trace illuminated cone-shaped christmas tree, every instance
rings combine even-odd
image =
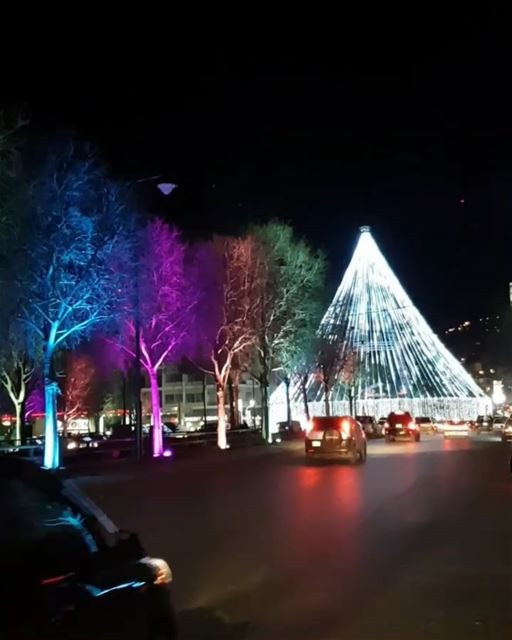
[[[493,404],[464,368],[435,335],[408,296],[377,246],[367,227],[363,227],[353,256],[340,285],[318,329],[319,340],[335,354],[335,362],[330,358],[335,380],[331,387],[327,403],[325,399],[325,386],[317,372],[310,374],[307,385],[307,395],[311,415],[324,415],[329,408],[331,415],[349,414],[351,409],[358,415],[386,416],[391,410],[409,410],[414,416],[466,419],[490,412]],[[282,385],[274,393],[272,399],[272,419],[277,421],[286,419],[284,391]],[[302,390],[291,386],[292,417],[302,419],[305,413]]]

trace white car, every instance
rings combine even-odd
[[[444,438],[457,437],[468,437],[470,432],[469,425],[467,421],[459,420],[450,420],[445,423],[444,428]]]
[[[434,425],[434,429],[436,433],[440,433],[440,434],[444,433],[445,428],[448,422],[447,420],[443,419],[436,419]]]
[[[492,431],[495,433],[501,434],[502,433],[506,423],[508,419],[504,416],[494,416],[492,420]]]
[[[419,427],[421,432],[425,432],[430,434],[434,433],[435,429],[435,425],[431,417],[416,417],[416,422]]]

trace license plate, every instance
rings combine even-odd
[[[312,446],[315,447],[321,447],[321,442],[319,441],[312,441]]]

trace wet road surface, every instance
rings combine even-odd
[[[411,443],[370,442],[367,465],[354,467],[333,461],[306,464],[300,443],[269,451],[259,447],[223,453],[213,451],[188,460],[150,464],[120,463],[104,474],[82,476],[79,483],[122,528],[138,531],[150,554],[167,558],[174,572],[174,599],[179,615],[181,638],[249,640],[342,640],[503,639],[512,637],[512,477],[509,466],[510,446],[493,440],[445,440],[438,436]]]

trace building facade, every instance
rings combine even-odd
[[[199,371],[183,370],[178,365],[165,365],[158,373],[158,377],[162,415],[162,421],[175,423],[186,429],[193,430],[199,429],[205,422],[217,422],[216,388],[213,377]],[[248,426],[261,426],[261,392],[259,382],[247,374],[242,376],[239,387],[238,407],[242,422],[246,422]],[[150,393],[148,381],[142,391],[143,421],[149,425],[150,419]],[[230,390],[228,386],[225,393],[226,415],[229,419]]]

